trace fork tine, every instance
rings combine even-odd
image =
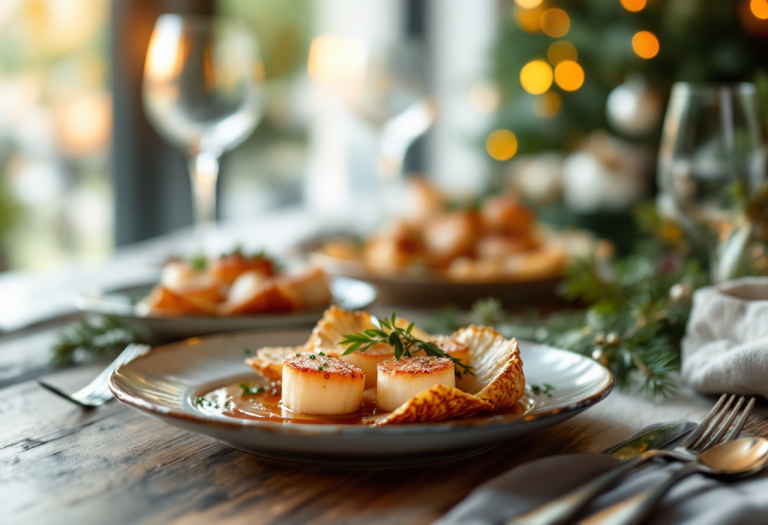
[[[689,449],[694,450],[703,451],[704,447],[709,440],[710,436],[719,428],[724,417],[725,417],[736,398],[736,395],[731,395],[706,430],[694,444]]]
[[[687,448],[695,442],[704,431],[709,423],[728,397],[728,394],[723,394],[717,402],[698,425],[680,445],[683,448]]]
[[[90,383],[85,387],[70,395],[67,394],[48,384],[38,381],[43,387],[60,396],[77,404],[88,408],[92,408],[100,405],[107,401],[112,397],[108,387],[108,380],[114,370],[120,366],[131,361],[140,356],[145,354],[149,351],[150,347],[146,345],[134,344],[130,344],[121,352],[119,356]]]
[[[742,429],[746,421],[753,409],[755,404],[756,398],[752,397],[743,412],[741,416],[734,426],[732,430],[729,432],[724,441],[728,441],[732,440],[736,438],[740,435]]]
[[[723,437],[726,433],[735,419],[747,399],[742,395],[726,419],[719,427],[704,448],[707,449],[715,445],[719,444]]]

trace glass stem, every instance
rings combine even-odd
[[[709,240],[709,255],[710,259],[709,264],[710,279],[712,284],[718,284],[723,280],[720,274],[720,262],[721,248],[719,239],[715,237]]]
[[[194,212],[197,247],[200,253],[204,254],[213,247],[209,245],[211,241],[209,231],[213,231],[215,225],[216,207],[216,186],[219,169],[218,156],[210,153],[200,152],[191,155],[189,165],[194,201]]]

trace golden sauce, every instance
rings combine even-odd
[[[242,419],[270,421],[287,424],[344,424],[355,425],[364,424],[364,419],[385,412],[377,410],[375,400],[375,389],[365,390],[363,407],[356,412],[337,416],[324,416],[295,412],[282,406],[279,386],[276,387],[264,384],[268,389],[257,394],[244,394],[238,383],[234,383],[211,391],[194,401],[196,406],[203,413],[220,415]],[[495,416],[520,416],[532,409],[532,402],[525,397],[513,407],[506,410],[476,414],[461,419]],[[254,386],[253,382],[247,385]]]

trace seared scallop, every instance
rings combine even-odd
[[[377,384],[377,365],[381,362],[393,357],[394,353],[392,346],[385,343],[379,343],[363,352],[354,352],[350,354],[342,356],[342,360],[363,370],[365,374],[365,388],[374,388]]]
[[[362,407],[365,378],[364,370],[333,357],[312,353],[299,353],[285,356],[282,369],[282,403],[284,407],[299,412],[323,415],[337,415],[355,412]]]
[[[380,362],[377,366],[377,387],[376,404],[379,409],[387,411],[393,411],[413,397],[435,385],[443,385],[455,388],[454,366],[451,359],[426,356],[404,357],[398,360],[392,359]]]

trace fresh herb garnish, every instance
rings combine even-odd
[[[318,366],[318,371],[322,371],[321,372],[324,370],[323,367],[324,366]]]
[[[363,352],[375,345],[381,343],[393,346],[395,359],[399,360],[402,356],[412,357],[412,348],[416,351],[422,351],[429,356],[450,358],[453,362],[455,375],[460,379],[463,374],[474,375],[472,367],[462,363],[460,359],[451,356],[445,352],[434,343],[417,338],[412,333],[414,322],[404,329],[396,326],[396,313],[392,312],[391,319],[380,319],[371,315],[371,321],[376,328],[366,330],[362,333],[358,333],[343,335],[344,339],[337,344],[344,346],[348,346],[343,355],[347,355],[356,351]],[[385,329],[389,330],[388,334]]]
[[[298,357],[302,354],[299,353],[295,353],[295,356]]]
[[[309,358],[313,360],[317,357],[313,354],[310,354],[309,357]]]
[[[216,403],[204,397],[197,396],[199,397],[195,397],[193,401],[194,405],[202,407],[207,407],[215,409],[220,409],[223,407]],[[224,408],[228,408],[230,402],[228,399],[223,405]]]
[[[246,356],[250,356],[254,354],[250,348],[246,348],[245,347],[244,352]]]
[[[545,383],[544,382],[543,387],[538,385],[531,384],[529,385],[533,394],[536,395],[547,395],[547,397],[552,397],[551,391],[555,390],[555,387],[549,384]]]
[[[238,383],[238,385],[242,390],[242,394],[247,395],[253,395],[258,394],[265,391],[265,387],[261,386],[251,386],[243,382]]]
[[[326,355],[325,353],[321,351],[320,353],[319,351],[319,355],[321,356],[325,356]]]
[[[193,271],[198,272],[202,272],[206,269],[207,265],[207,258],[203,255],[197,255],[199,256],[192,257],[189,261],[190,267]]]

